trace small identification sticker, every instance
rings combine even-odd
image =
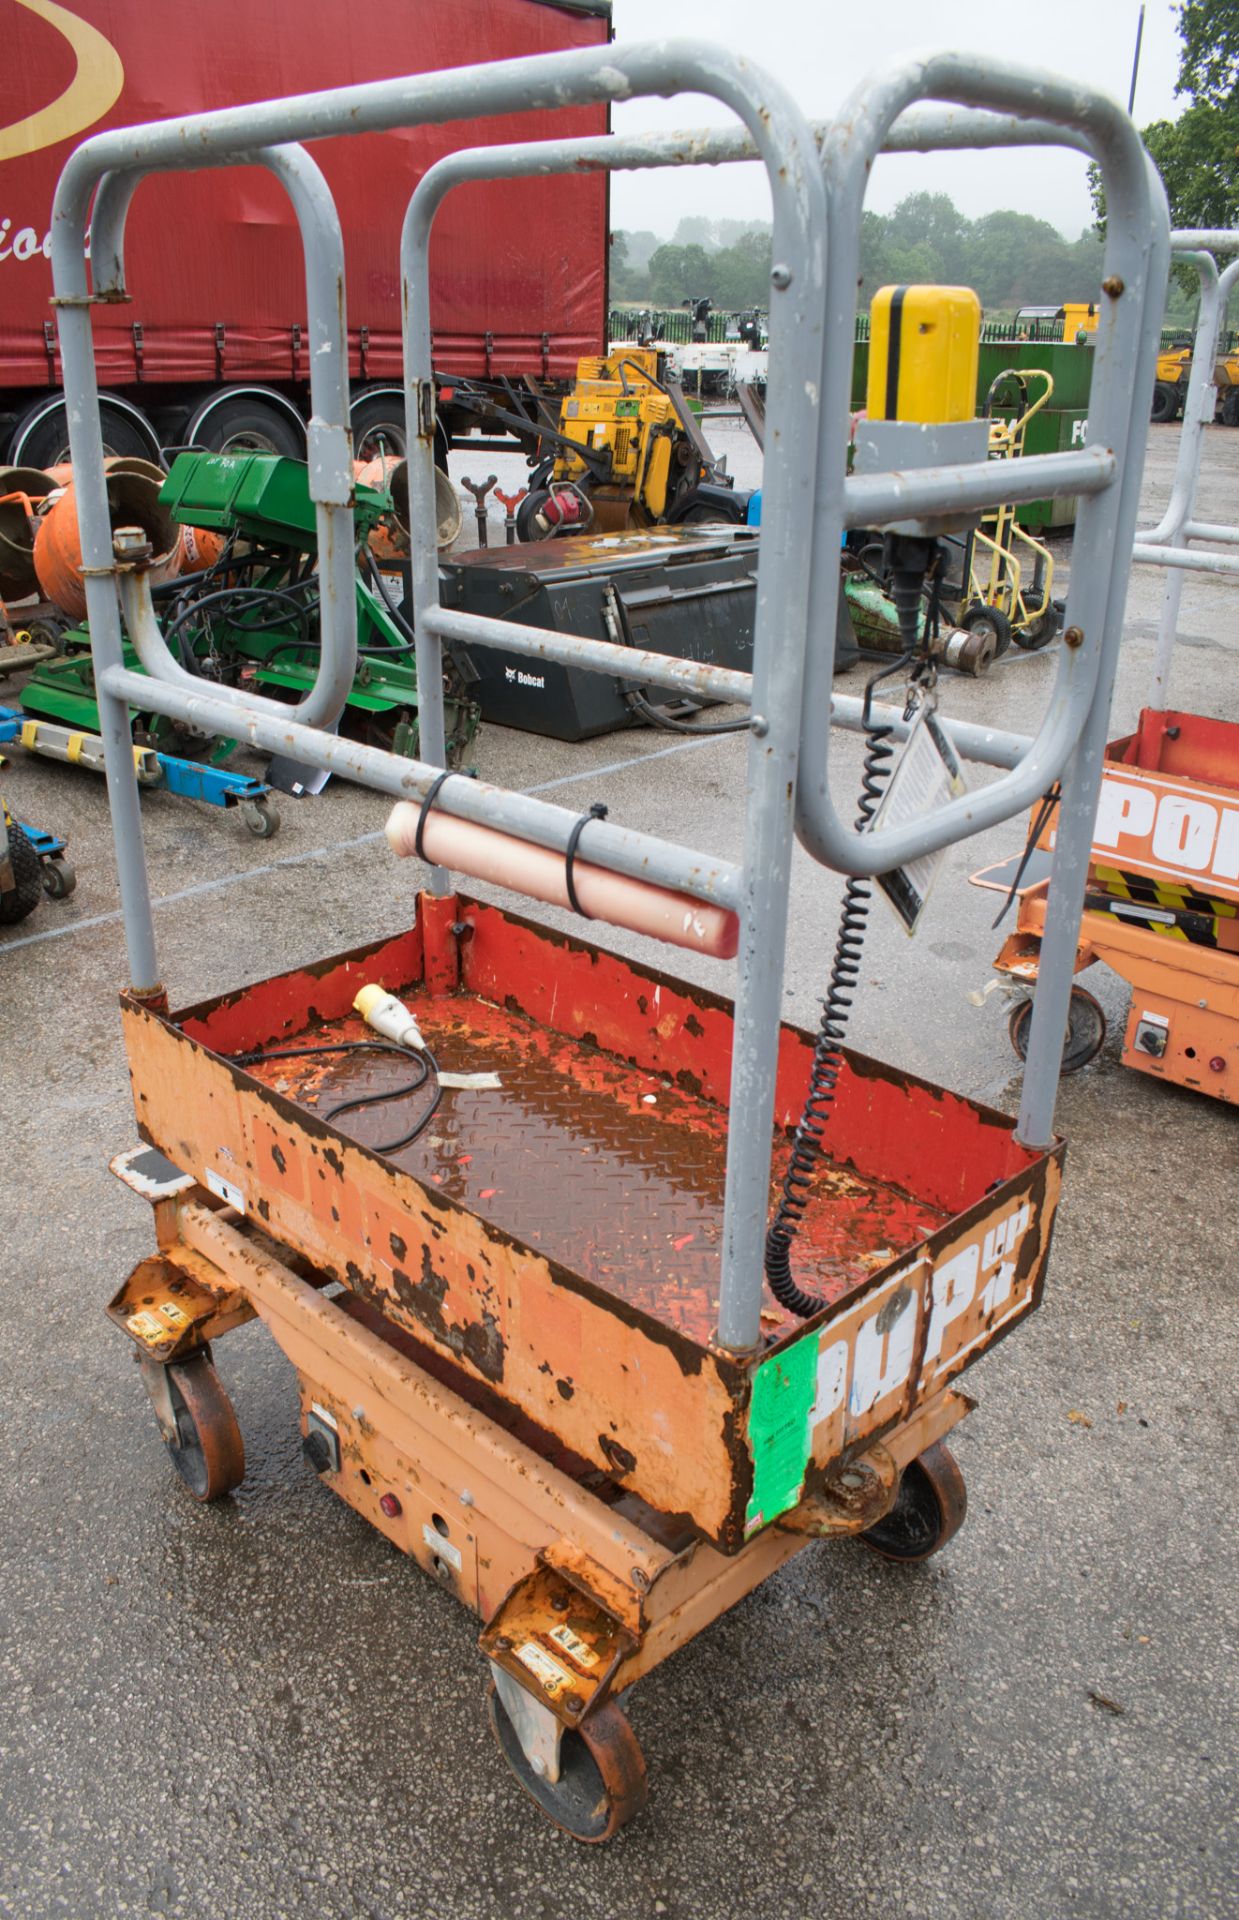
[[[871,825],[871,832],[926,818],[966,788],[959,760],[932,707],[923,704],[913,721],[902,751]],[[909,934],[914,933],[927,901],[929,891],[946,855],[945,847],[875,878]]]
[[[553,1698],[575,1684],[573,1677],[556,1659],[537,1643],[532,1641],[526,1643],[516,1650],[516,1656],[536,1677],[545,1692]]]
[[[212,1193],[242,1214],[247,1211],[244,1197],[240,1189],[231,1181],[212,1169],[206,1169],[204,1175],[205,1184]]]
[[[144,1309],[128,1317],[126,1324],[129,1331],[142,1340],[151,1343],[166,1340],[169,1336],[167,1327],[157,1314]]]
[[[175,1328],[181,1328],[188,1324],[190,1316],[179,1304],[170,1301],[164,1303],[159,1310],[162,1317],[169,1325]]]
[[[425,1523],[422,1530],[424,1541],[438,1557],[448,1562],[459,1572],[462,1566],[462,1558],[460,1550],[453,1543],[438,1532],[431,1523]]]
[[[593,1649],[567,1626],[561,1622],[550,1629],[549,1637],[560,1645],[577,1664],[588,1668],[598,1665],[599,1656]]]

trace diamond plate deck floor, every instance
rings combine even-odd
[[[404,995],[442,1069],[456,1073],[497,1072],[500,1091],[448,1091],[424,1135],[386,1158],[549,1258],[701,1343],[709,1339],[716,1315],[727,1131],[727,1113],[657,1073],[639,1070],[590,1044],[547,1031],[525,1016],[463,994],[434,999],[406,990]],[[824,1161],[797,1245],[796,1273],[803,1286],[834,1300],[946,1221],[949,1215],[886,1185]],[[399,1086],[409,1075],[392,1054],[259,1061],[247,1071],[313,1112],[359,1095]],[[430,1098],[428,1090],[332,1121],[344,1135],[376,1150],[413,1126]],[[376,1039],[359,1017],[353,1016],[305,1032],[305,1045]],[[763,1317],[768,1333],[795,1323],[767,1293]],[[787,1142],[775,1144],[772,1206],[787,1158]]]

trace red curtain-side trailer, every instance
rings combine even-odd
[[[609,0],[402,0],[377,14],[343,0],[217,0],[209,9],[175,0],[154,9],[138,0],[0,0],[5,55],[0,65],[0,457],[40,465],[59,452],[64,432],[53,404],[60,378],[50,299],[49,222],[55,183],[75,143],[105,128],[407,73],[604,43],[611,33]],[[295,426],[307,395],[304,282],[299,240],[290,205],[267,172],[236,168],[165,177],[138,189],[126,234],[130,302],[95,315],[99,384],[116,398],[104,432],[120,453],[146,451],[125,433],[219,445],[222,427],[250,413]],[[606,175],[466,186],[448,198],[437,222],[432,255],[435,358],[441,377],[562,379],[605,344],[607,213]],[[345,229],[351,370],[357,393],[398,382],[401,369],[398,248],[402,217],[415,181],[441,154],[464,145],[592,134],[607,130],[607,110],[596,106],[315,143],[312,150],[333,191]]]

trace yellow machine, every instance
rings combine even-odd
[[[1172,422],[1182,413],[1192,366],[1192,352],[1190,345],[1166,350],[1158,355],[1150,418],[1156,422]],[[1227,426],[1239,425],[1239,353],[1229,352],[1218,359],[1214,368],[1214,383],[1217,390],[1217,414]]]
[[[970,288],[926,285],[905,285],[880,288],[871,304],[871,336],[866,410],[870,419],[922,424],[970,421],[975,415],[981,309],[976,293]]]
[[[1064,323],[1063,336],[1065,342],[1072,342],[1080,331],[1090,332],[1098,330],[1100,312],[1096,303],[1084,303],[1065,303],[1061,309]]]
[[[625,346],[604,357],[581,358],[573,388],[562,403],[557,430],[543,433],[556,451],[536,470],[516,520],[521,539],[538,539],[552,533],[593,527],[601,531],[706,520],[744,521],[748,495],[737,494],[713,456],[677,382],[668,373],[665,353],[657,349]]]

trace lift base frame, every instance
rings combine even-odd
[[[347,1291],[330,1295],[331,1279],[276,1247],[266,1234],[174,1168],[151,1179],[141,1151],[119,1156],[113,1170],[153,1204],[159,1252],[139,1265],[108,1309],[150,1363],[168,1365],[202,1352],[206,1343],[258,1315],[298,1371],[301,1429],[334,1437],[322,1478],[345,1501],[486,1622],[481,1645],[494,1666],[510,1671],[566,1728],[650,1671],[817,1537],[856,1535],[889,1510],[902,1469],[955,1426],[975,1403],[952,1387],[939,1390],[899,1430],[857,1456],[836,1498],[820,1495],[729,1557],[598,1474],[530,1422],[514,1417],[426,1346],[397,1330]],[[166,1336],[157,1348],[146,1330],[157,1322]]]

